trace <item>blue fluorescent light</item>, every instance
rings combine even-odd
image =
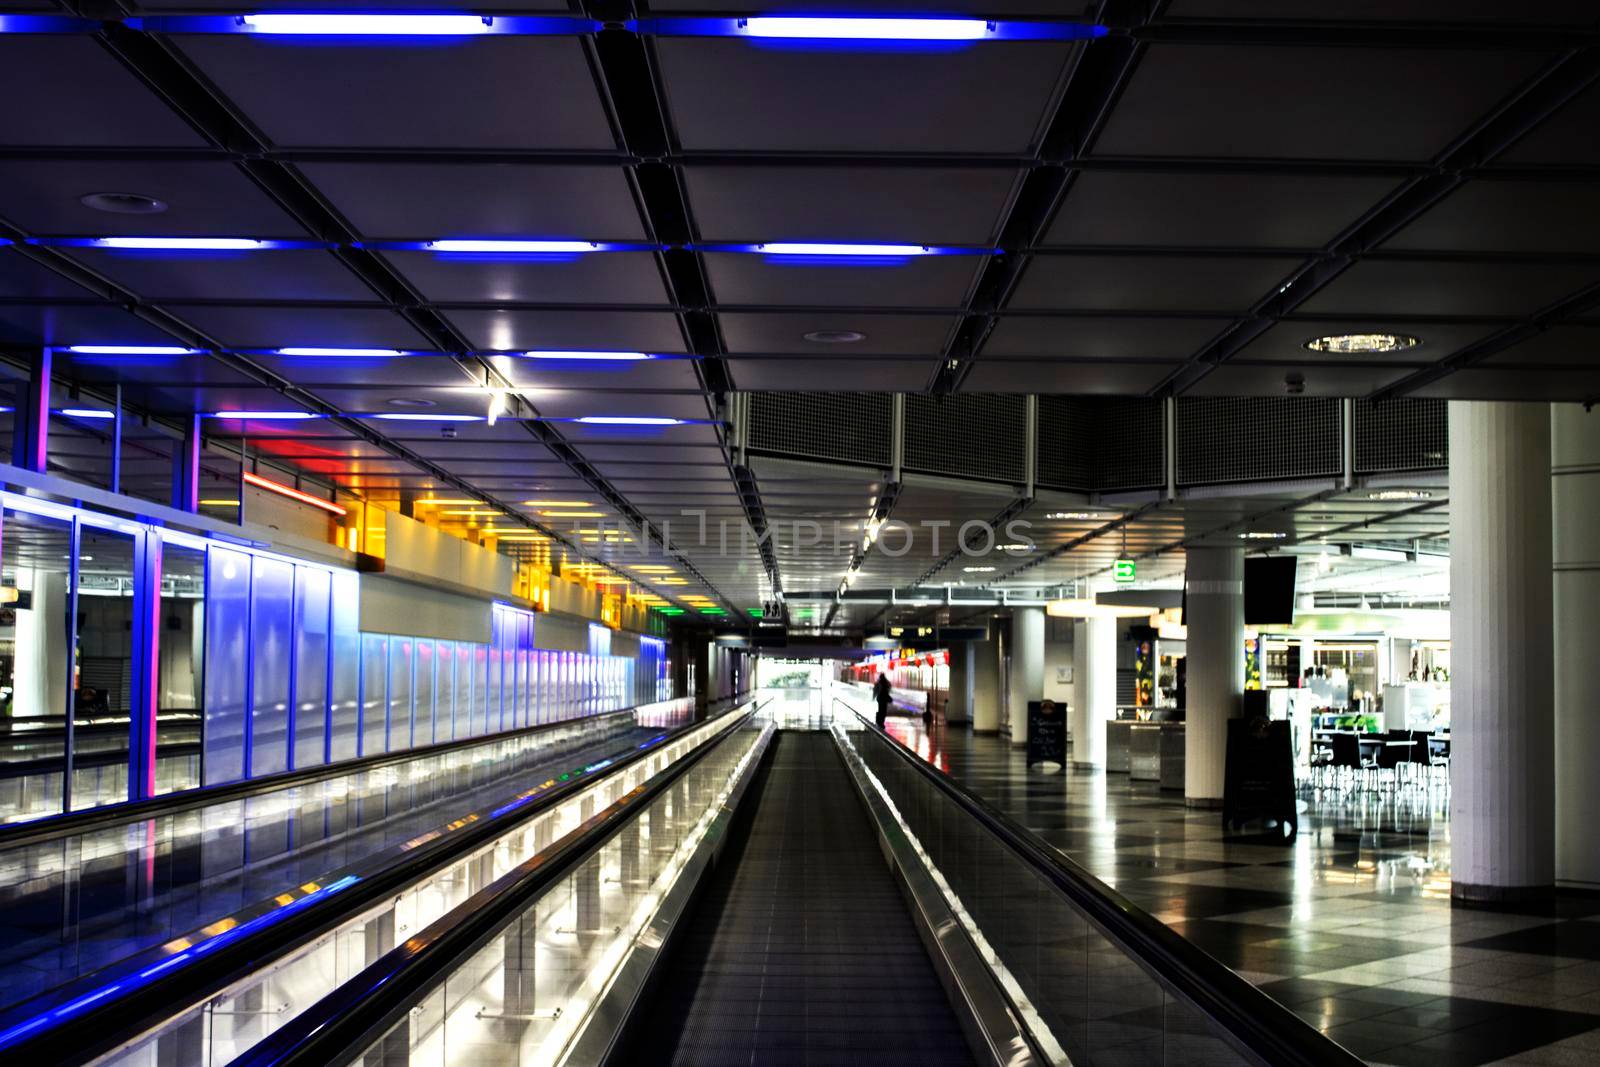
[[[272,411],[225,410],[214,413],[212,417],[220,419],[233,420],[283,421],[290,420],[302,420],[320,418],[321,416],[313,412],[286,410]]]
[[[432,251],[444,253],[499,253],[522,254],[566,254],[583,253],[601,250],[600,244],[590,241],[556,240],[486,239],[446,239],[427,242],[426,247]]]
[[[655,426],[680,425],[684,420],[674,418],[639,416],[584,416],[573,420],[580,423],[603,425],[622,425]]]
[[[890,17],[752,17],[741,20],[743,33],[750,37],[774,39],[947,41],[970,41],[984,39],[992,34],[991,24],[983,19]]]
[[[283,356],[312,357],[390,357],[403,355],[403,351],[393,349],[361,348],[292,347],[291,347],[275,349],[276,354]]]
[[[638,352],[604,351],[574,351],[530,350],[520,354],[525,357],[534,359],[592,361],[639,361],[656,359],[654,355]]]
[[[493,17],[468,14],[354,14],[332,13],[256,13],[242,16],[242,22],[248,31],[263,34],[288,35],[423,36],[461,36],[494,33]]]
[[[775,242],[755,245],[754,249],[766,255],[787,256],[833,257],[906,257],[934,254],[928,246],[903,244],[871,244],[804,242]]]
[[[108,248],[158,250],[206,250],[229,251],[254,250],[271,246],[268,242],[254,239],[219,237],[170,237],[126,236],[96,238],[91,243],[96,246]]]
[[[79,19],[65,16],[40,15],[0,15],[0,34],[41,33],[94,32],[100,29],[100,20]]]
[[[74,345],[66,347],[66,351],[76,354],[105,355],[185,355],[194,354],[199,350],[175,346],[107,345]]]
[[[430,422],[473,422],[484,421],[485,416],[461,414],[438,414],[401,412],[399,413],[382,413],[371,415],[370,418],[393,421]]]
[[[116,414],[112,411],[103,409],[81,408],[62,408],[58,413],[64,416],[82,419],[116,419]]]

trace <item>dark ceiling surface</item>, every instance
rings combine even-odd
[[[210,31],[154,18],[307,9],[302,2],[0,3],[0,11],[107,20],[0,38],[0,299],[0,343],[20,357],[41,345],[183,345],[203,352],[176,360],[58,358],[57,376],[88,387],[120,383],[125,399],[159,415],[300,406],[329,418],[304,437],[308,473],[352,489],[452,488],[506,505],[568,489],[611,518],[672,517],[685,508],[759,521],[760,493],[734,469],[721,400],[739,389],[1275,396],[1298,374],[1308,396],[1591,400],[1600,394],[1600,10],[1591,0],[1179,0],[1086,2],[944,0],[940,13],[1095,23],[1108,31],[1091,39],[984,40],[939,48],[760,41],[679,33],[679,17],[794,12],[925,14],[909,0],[635,4],[389,0],[325,5],[325,11],[467,11],[607,20],[614,28],[437,38],[280,37]],[[310,245],[210,255],[153,254],[63,243],[116,235],[246,237]],[[759,601],[777,579],[772,559],[699,559],[689,578],[731,607]],[[752,244],[806,241],[908,244],[955,252],[866,263],[754,255]],[[448,238],[593,240],[626,248],[567,256],[443,256],[421,244]],[[482,413],[491,390],[510,396],[512,422],[462,425],[458,434],[367,418],[416,400],[441,413]],[[1392,355],[1336,356],[1306,350],[1308,338],[1347,331],[1410,334],[1422,343]],[[504,355],[531,349],[635,351],[688,358],[561,364]],[[95,192],[141,193],[168,205],[160,214],[108,214],[79,202]],[[284,346],[406,349],[390,360],[309,360],[269,353]],[[561,421],[597,415],[678,418],[680,426],[621,429]]]

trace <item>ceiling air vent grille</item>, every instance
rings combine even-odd
[[[1447,402],[1439,399],[1398,397],[1377,403],[1361,399],[1355,402],[1355,470],[1360,474],[1446,469],[1448,465],[1448,427]]]
[[[891,465],[892,399],[888,394],[803,393],[753,393],[750,398],[748,447],[767,453],[886,468]]]
[[[1336,398],[1186,398],[1177,400],[1177,475],[1181,486],[1328,476],[1340,474],[1340,404]]]
[[[957,394],[937,397],[912,393],[905,398],[905,466],[908,470],[1018,484],[1026,481],[1024,452],[1026,411],[1026,396],[1011,394]]]

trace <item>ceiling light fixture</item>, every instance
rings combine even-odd
[[[227,420],[277,421],[303,420],[321,418],[319,414],[311,412],[286,410],[272,411],[226,410],[214,413],[212,417]]]
[[[200,350],[175,346],[107,345],[68,345],[66,351],[76,354],[109,355],[184,355],[195,354]]]
[[[743,33],[752,37],[772,39],[945,41],[970,41],[982,39],[990,34],[990,24],[983,19],[882,17],[751,17],[741,20]]]
[[[58,413],[64,416],[81,419],[88,419],[103,420],[116,418],[116,413],[107,409],[77,408],[61,408]]]
[[[437,402],[431,399],[398,397],[389,399],[385,402],[390,406],[408,408],[424,408],[436,406]]]
[[[162,213],[169,207],[164,201],[140,194],[119,192],[95,192],[79,197],[80,203],[94,210],[115,214],[142,215]]]
[[[1370,492],[1367,497],[1372,500],[1383,501],[1417,501],[1429,499],[1433,496],[1430,491],[1417,490],[1391,489]]]
[[[1286,532],[1268,531],[1248,531],[1237,534],[1238,538],[1244,540],[1278,540],[1287,538],[1289,536]]]
[[[92,244],[99,247],[123,249],[162,250],[241,251],[270,247],[267,242],[254,239],[219,237],[177,237],[121,236],[94,239]]]
[[[331,13],[257,13],[242,16],[243,23],[251,32],[276,35],[435,36],[479,35],[493,32],[492,17],[466,14],[353,14]]]
[[[581,423],[603,425],[663,426],[683,424],[684,420],[665,417],[633,416],[592,416],[579,417],[575,421]]]
[[[536,512],[542,516],[556,518],[604,518],[606,513],[599,511],[560,511],[547,509]]]
[[[596,506],[589,502],[535,499],[522,501],[521,506],[538,507],[571,508],[590,508]]]
[[[566,254],[591,252],[601,249],[597,242],[568,240],[474,239],[445,239],[427,242],[426,247],[432,251],[444,253],[500,253],[523,254]]]
[[[485,417],[476,415],[441,413],[411,413],[392,412],[374,414],[368,417],[379,420],[425,422],[475,422],[484,421]]]
[[[863,257],[896,257],[919,256],[930,254],[932,250],[928,246],[905,244],[866,244],[811,242],[775,242],[755,245],[756,250],[764,254],[780,256]]]
[[[1054,512],[1046,514],[1045,519],[1050,520],[1087,521],[1101,521],[1111,518],[1111,515],[1104,513],[1080,511],[1070,511],[1068,512]]]
[[[1380,354],[1406,350],[1420,346],[1423,342],[1415,336],[1383,333],[1354,333],[1321,336],[1305,341],[1303,347],[1312,351],[1335,354]]]
[[[347,515],[347,509],[335,503],[304,492],[293,487],[264,478],[246,470],[241,476],[244,482],[262,489],[321,509],[337,516]]]
[[[998,569],[993,566],[967,566],[962,568],[964,573],[987,573],[996,571]]]
[[[403,355],[402,350],[375,348],[339,348],[317,347],[289,347],[276,349],[276,354],[281,356],[304,357],[391,357]]]
[[[825,329],[803,333],[802,338],[807,341],[822,344],[845,344],[856,343],[866,339],[866,333],[852,330],[833,330]]]
[[[530,350],[519,354],[524,357],[534,359],[584,361],[603,361],[614,362],[654,360],[658,356],[641,352],[603,351],[576,351]]]

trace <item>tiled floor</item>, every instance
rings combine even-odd
[[[1600,1064],[1600,900],[1563,898],[1550,914],[1518,914],[1452,909],[1449,899],[1449,828],[1443,795],[1420,796],[1411,804],[1369,806],[1333,795],[1310,799],[1300,835],[1290,846],[1223,832],[1219,812],[1186,810],[1181,796],[1124,776],[1025,768],[1021,752],[1002,739],[939,729],[926,738],[915,719],[893,719],[890,731],[1136,902],[1371,1063],[1441,1067],[1502,1063],[1558,1065]]]

